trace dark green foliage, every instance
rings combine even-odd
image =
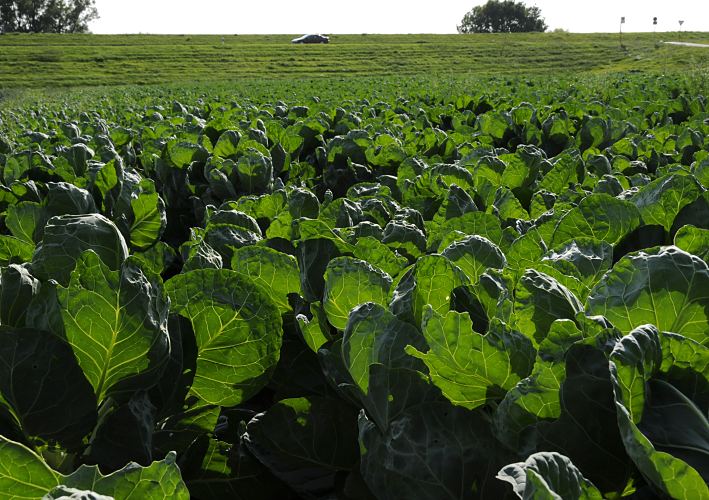
[[[25,33],[83,33],[88,31],[88,23],[99,17],[96,9],[94,0],[42,0],[38,1],[18,0],[0,0],[0,33],[20,32]]]
[[[463,17],[461,23],[457,28],[459,33],[496,33],[545,31],[547,26],[538,7],[528,7],[522,2],[517,2],[513,0],[489,0],[483,5],[475,7]]]
[[[589,499],[635,497],[707,498],[709,471],[709,277],[706,101],[692,81],[621,76],[602,82],[502,79],[403,91],[398,86],[302,87],[295,95],[278,86],[250,94],[144,89],[110,91],[113,101],[37,104],[20,110],[0,108],[0,479],[0,498],[259,499]]]

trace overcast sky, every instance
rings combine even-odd
[[[199,0],[95,0],[101,18],[90,25],[93,33],[204,33],[227,34],[278,33],[453,33],[465,13],[486,0],[344,0]],[[550,29],[561,28],[574,32],[617,32],[621,15],[626,17],[625,32],[653,30],[652,17],[658,16],[657,31],[677,31],[679,20],[684,20],[683,31],[709,31],[709,0],[527,0],[525,4],[539,6]]]

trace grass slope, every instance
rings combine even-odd
[[[659,40],[678,40],[677,33],[625,34],[623,40],[626,49],[619,48],[618,34],[536,33],[530,34],[425,35],[334,35],[330,45],[291,45],[289,35],[93,35],[7,34],[0,36],[0,88],[28,88],[136,84],[153,84],[203,82],[231,82],[246,78],[295,78],[329,76],[440,75],[510,75],[577,74],[581,72],[601,73],[632,70],[654,72],[707,70],[709,66],[709,49],[658,44]],[[709,43],[709,33],[682,33],[682,41]]]

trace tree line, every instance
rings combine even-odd
[[[25,33],[39,32],[58,33],[82,33],[87,32],[91,21],[99,17],[94,0],[0,0],[0,33],[14,32]]]
[[[0,33],[11,32],[21,32],[80,33],[87,32],[89,23],[99,17],[94,0],[0,0]],[[459,33],[529,32],[546,30],[547,26],[538,7],[527,7],[524,3],[511,0],[490,0],[483,5],[476,6],[465,15],[457,28]]]

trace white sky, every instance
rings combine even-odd
[[[220,34],[287,33],[454,33],[464,14],[474,6],[483,4],[487,0],[344,0],[199,0],[95,0],[101,18],[91,24],[93,33],[211,33]],[[685,21],[682,29],[686,31],[709,31],[709,0],[526,0],[527,5],[538,5],[550,29],[563,28],[573,32],[617,32],[621,15],[626,17],[624,32],[653,31],[652,17],[658,16],[657,31],[677,31],[680,18]]]

